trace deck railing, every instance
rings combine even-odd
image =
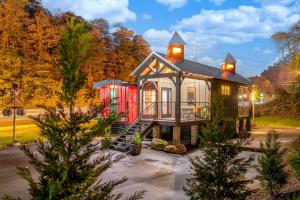
[[[209,120],[211,115],[210,112],[210,103],[206,102],[181,102],[180,105],[180,121],[192,121],[205,120]],[[178,103],[176,102],[152,102],[151,105],[152,105],[151,109],[149,109],[145,112],[143,114],[141,119],[145,119],[146,120],[151,119],[160,120],[171,121],[175,121],[177,112],[176,111]]]

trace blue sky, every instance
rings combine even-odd
[[[42,0],[45,7],[54,12],[65,11],[71,11],[89,20],[102,17],[108,20],[111,24],[121,22],[127,27],[144,36],[151,46],[152,50],[166,52],[167,43],[176,29],[182,36],[187,43],[186,48],[185,57],[192,60],[217,67],[222,63],[227,52],[231,52],[238,62],[237,68],[238,72],[246,76],[258,75],[271,64],[277,61],[280,56],[275,47],[275,45],[270,38],[274,32],[287,30],[289,26],[300,19],[300,5],[299,0]],[[196,44],[196,58],[193,57],[194,44]]]

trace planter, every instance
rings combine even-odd
[[[134,144],[132,147],[132,155],[136,156],[137,155],[141,154],[142,149],[142,145],[138,145]]]

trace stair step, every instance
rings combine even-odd
[[[149,133],[149,128],[152,124],[152,121],[151,123],[147,122],[137,121],[135,123],[128,126],[127,127],[123,126],[124,128],[123,130],[119,129],[118,132],[119,133],[121,134],[113,143],[110,148],[115,150],[118,151],[125,152],[129,152],[130,146],[130,142],[132,141],[133,137],[133,136],[137,131],[142,134],[143,140],[147,133]],[[115,124],[114,130],[118,129],[120,127],[116,125]],[[150,142],[149,141],[145,141],[146,144]]]

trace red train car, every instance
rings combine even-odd
[[[120,121],[125,124],[129,124],[137,118],[138,112],[138,91],[137,84],[130,83],[119,80],[106,80],[94,83],[94,88],[100,90],[99,94],[100,102],[110,102],[109,105],[102,114],[103,117],[108,117],[112,112],[117,114],[121,113],[125,113],[125,117],[121,117]]]

